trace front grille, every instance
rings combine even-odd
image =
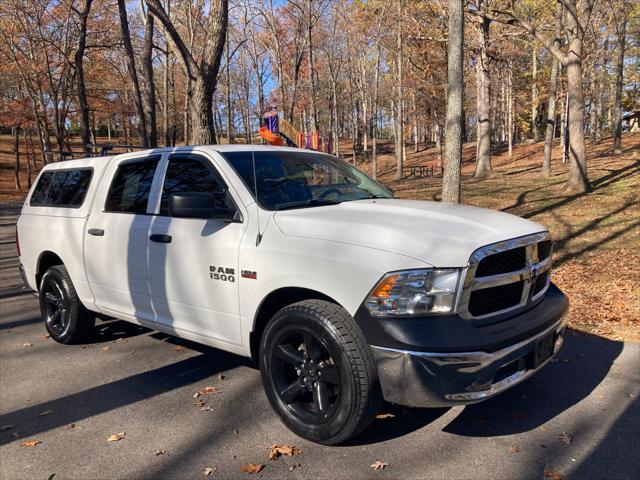
[[[520,282],[512,283],[473,291],[471,294],[468,307],[469,312],[474,316],[478,317],[510,308],[516,306],[521,302],[524,282]]]
[[[551,255],[553,244],[551,240],[545,240],[538,243],[538,261],[542,261],[549,257]]]
[[[476,272],[476,278],[512,272],[526,268],[526,251],[525,247],[519,247],[494,254],[483,258],[478,265]]]
[[[539,293],[546,287],[549,275],[549,271],[548,271],[541,273],[536,279],[534,284],[532,287],[532,296],[536,296]]]
[[[553,245],[548,233],[544,232],[488,245],[477,250],[471,256],[458,309],[461,316],[468,319],[490,317],[495,314],[525,306],[532,298],[544,295],[549,284]]]

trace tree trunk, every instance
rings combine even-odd
[[[507,93],[508,97],[507,104],[507,132],[508,150],[508,154],[509,158],[512,158],[513,154],[514,121],[514,117],[513,112],[514,112],[513,91],[513,66],[511,62],[509,62],[508,80],[507,87]]]
[[[135,64],[135,59],[130,34],[126,8],[125,0],[118,0],[118,4],[121,32],[127,63],[127,67],[133,90],[134,104],[138,120],[138,131],[141,146],[148,147],[149,145],[147,134],[146,123],[142,102],[140,87]]]
[[[33,158],[35,164],[35,151],[33,147],[32,141],[28,141],[27,136],[27,130],[29,130],[29,135],[31,138],[31,134],[29,129],[25,129],[23,132],[23,141],[25,145],[27,157],[27,187],[30,189],[32,185],[32,167],[31,158]]]
[[[492,175],[491,156],[491,134],[490,111],[490,68],[488,51],[490,20],[486,17],[481,17],[479,31],[480,37],[481,49],[476,59],[477,63],[477,77],[478,87],[477,110],[477,154],[476,167],[474,175],[475,178],[486,178]],[[487,10],[487,0],[479,0],[478,4],[478,8],[486,13]]]
[[[537,83],[537,76],[538,50],[536,45],[534,43],[532,53],[532,82],[531,86],[532,102],[531,121],[532,137],[535,143],[540,140],[540,133],[538,125],[538,115],[539,93]]]
[[[442,193],[442,201],[459,203],[461,190],[460,179],[462,145],[464,80],[463,59],[464,25],[463,0],[449,0],[448,41],[448,81],[445,144],[445,153],[446,161],[444,169]]]
[[[154,22],[154,16],[148,11],[146,15],[144,41],[142,56],[142,64],[144,77],[145,93],[143,101],[146,118],[146,125],[148,129],[148,146],[154,148],[158,146],[157,137],[156,108],[156,103],[154,79],[153,64],[153,44]]]
[[[614,154],[622,154],[622,95],[624,64],[624,58],[626,38],[626,0],[619,0],[617,16],[618,20],[617,31],[618,29],[618,41],[615,84],[615,99],[613,111],[614,133]]]
[[[231,86],[230,63],[231,59],[230,54],[230,49],[229,32],[227,29],[227,39],[225,47],[225,57],[226,63],[225,67],[226,79],[226,112],[227,134],[229,144],[234,144],[234,120],[233,107],[231,99]]]
[[[165,46],[166,50],[164,67],[163,72],[163,101],[162,122],[163,144],[165,146],[170,146],[169,123],[169,103],[170,57],[170,51],[169,42],[166,40]]]
[[[397,33],[396,58],[397,74],[396,78],[397,84],[396,111],[396,149],[395,153],[397,162],[395,179],[399,179],[403,177],[404,155],[403,102],[403,77],[402,73],[403,67],[403,27],[402,23],[403,15],[403,0],[397,0],[397,12],[398,18]]]
[[[553,141],[555,136],[556,118],[556,101],[558,81],[560,66],[559,60],[552,55],[552,67],[550,75],[550,85],[548,106],[547,115],[547,122],[545,134],[544,156],[542,168],[542,177],[549,177],[551,169],[551,160]],[[562,27],[563,6],[561,2],[556,2],[555,25],[555,32],[554,45],[559,48],[561,39]]]
[[[15,186],[16,190],[21,190],[20,178],[19,173],[20,175],[20,149],[19,151],[20,145],[19,139],[20,131],[20,127],[21,126],[17,125],[13,128],[14,132],[14,147],[15,155],[14,178]]]
[[[82,148],[86,153],[88,150],[87,146],[90,142],[90,132],[89,107],[87,102],[87,98],[83,66],[83,62],[86,45],[87,27],[88,17],[93,0],[84,0],[82,11],[76,10],[79,18],[78,47],[74,56],[75,73],[81,128]]]
[[[381,30],[382,22],[385,16],[388,2],[385,0],[381,15],[378,21],[376,44],[375,68],[372,113],[373,122],[372,129],[372,178],[377,179],[377,150],[378,128],[379,104],[379,90],[380,72],[381,50],[381,38],[382,32]]]
[[[597,108],[596,106],[598,94],[597,65],[595,60],[590,70],[590,83],[589,118],[589,135],[592,143],[595,143],[597,139]]]
[[[568,109],[569,156],[570,164],[569,175],[566,186],[567,192],[578,193],[587,191],[590,187],[588,178],[584,136],[584,94],[582,84],[583,73],[582,68],[583,44],[583,29],[576,18],[567,10],[565,20],[570,39],[566,63],[567,77]],[[588,24],[588,18],[586,18],[584,24]]]
[[[311,128],[315,133],[319,132],[318,116],[315,84],[314,75],[313,52],[312,34],[313,20],[313,0],[308,0],[307,36],[308,52],[308,58],[309,92],[311,103],[311,107],[310,111],[311,117]]]

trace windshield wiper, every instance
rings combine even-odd
[[[334,205],[342,203],[342,200],[335,200],[315,198],[315,199],[304,200],[304,201],[289,202],[278,204],[274,207],[277,210],[283,210],[302,207],[311,206],[315,206]]]

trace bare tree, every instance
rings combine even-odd
[[[404,126],[403,95],[404,94],[403,85],[403,0],[397,0],[397,18],[396,47],[396,94],[395,103],[396,107],[395,132],[396,145],[395,152],[397,164],[395,178],[399,179],[403,177],[404,154]]]
[[[136,69],[134,53],[130,35],[129,24],[126,8],[125,0],[118,0],[118,6],[121,32],[127,63],[127,67],[133,90],[133,96],[134,104],[138,120],[138,130],[141,145],[145,147],[149,146],[146,126],[146,120],[142,104],[142,99],[138,77]]]
[[[86,46],[87,32],[87,24],[90,11],[93,0],[84,0],[82,7],[79,11],[75,6],[71,7],[77,15],[79,23],[78,40],[78,47],[75,53],[74,58],[75,73],[78,102],[80,113],[80,118],[82,145],[83,150],[88,150],[87,146],[90,142],[90,127],[89,112],[84,73],[84,58]]]
[[[588,178],[585,144],[584,123],[584,93],[582,84],[583,76],[583,62],[582,64],[585,31],[591,17],[595,0],[560,0],[565,8],[565,21],[567,41],[567,51],[563,52],[558,48],[538,29],[527,21],[517,17],[513,12],[494,9],[492,13],[486,14],[481,12],[471,11],[477,15],[488,15],[491,19],[520,27],[541,42],[547,49],[566,68],[567,76],[569,152],[570,165],[569,174],[566,186],[566,191],[572,193],[584,192],[590,189],[590,184]]]
[[[478,87],[477,102],[477,155],[476,166],[474,177],[479,178],[486,178],[492,175],[491,156],[490,86],[490,61],[488,52],[489,42],[490,19],[485,15],[479,18],[479,28],[480,50],[476,56],[476,66]],[[478,11],[486,13],[488,10],[488,0],[478,0],[476,6]]]
[[[187,75],[193,80],[193,90],[190,100],[190,119],[193,132],[191,141],[198,144],[208,144],[215,143],[216,139],[213,122],[213,96],[215,91],[220,64],[224,48],[228,18],[228,0],[211,0],[206,29],[206,34],[200,55],[196,55],[192,48],[187,46],[159,0],[146,0],[149,9],[154,16],[161,22],[173,41],[184,65]]]
[[[556,101],[560,64],[557,58],[553,55],[552,62],[552,67],[550,75],[550,84],[547,117],[547,122],[545,134],[544,156],[542,168],[542,177],[549,177],[551,168],[551,158],[553,142],[555,136],[556,120]],[[561,2],[557,2],[555,16],[555,34],[553,43],[554,47],[559,49],[561,40],[562,26],[563,6]]]
[[[448,51],[448,79],[445,146],[445,156],[446,160],[444,170],[442,192],[442,200],[450,202],[460,202],[461,185],[460,187],[463,119],[463,101],[464,79],[463,61],[464,25],[463,0],[449,0]]]
[[[155,20],[150,11],[144,12],[143,8],[142,15],[145,28],[142,55],[142,64],[144,79],[145,95],[144,93],[143,102],[146,119],[146,124],[148,131],[148,146],[154,148],[158,146],[157,135],[156,112],[156,99],[154,79],[153,60],[153,41]]]
[[[624,66],[624,61],[626,37],[626,0],[618,0],[618,7],[616,13],[618,42],[616,54],[615,99],[613,108],[614,154],[622,154],[622,93]]]

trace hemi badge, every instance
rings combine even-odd
[[[241,270],[241,277],[244,278],[253,279],[257,279],[257,272],[255,271],[245,270]]]

